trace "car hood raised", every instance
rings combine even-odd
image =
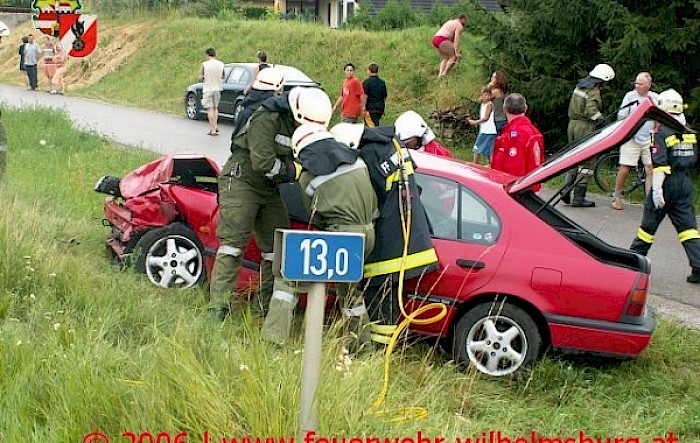
[[[654,120],[677,131],[690,131],[669,114],[654,105],[651,99],[647,98],[639,104],[636,108],[626,119],[617,121],[594,132],[555,155],[538,168],[535,169],[528,174],[514,181],[507,186],[508,192],[512,194],[525,190],[537,184],[542,183],[587,160],[618,146],[634,135],[647,120]]]

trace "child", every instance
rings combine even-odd
[[[480,112],[480,117],[478,120],[470,119],[468,121],[471,126],[479,125],[479,131],[473,149],[473,162],[478,163],[481,154],[485,157],[487,165],[490,163],[490,157],[492,153],[497,134],[496,128],[494,120],[493,105],[491,101],[491,91],[489,85],[482,87],[480,98],[481,103]]]

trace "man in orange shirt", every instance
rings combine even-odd
[[[339,96],[332,109],[334,114],[339,105],[341,108],[341,121],[349,123],[359,123],[365,110],[365,98],[362,84],[355,75],[355,66],[351,63],[347,63],[344,68],[345,79]]]

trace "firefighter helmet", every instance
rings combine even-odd
[[[310,123],[314,123],[327,126],[332,116],[332,105],[329,97],[323,90],[313,87],[296,87],[290,90],[288,98],[290,107],[292,111],[294,118],[299,124]]]
[[[422,139],[429,129],[428,125],[420,115],[414,111],[410,110],[400,115],[395,122],[395,131],[397,136],[402,142],[412,138],[417,137]]]
[[[344,143],[351,148],[356,149],[359,147],[360,141],[365,128],[363,124],[340,123],[332,127],[330,131],[337,141]]]
[[[295,159],[303,149],[311,144],[321,140],[333,138],[333,134],[329,133],[325,126],[315,123],[305,123],[298,127],[297,127],[292,136],[292,149]]]
[[[668,90],[661,92],[658,97],[658,101],[659,107],[669,113],[674,114],[679,114],[683,113],[684,109],[684,104],[682,96],[674,89],[668,89]]]
[[[278,70],[274,68],[267,68],[259,71],[251,88],[262,91],[274,91],[278,92],[282,90],[284,83],[284,78],[282,73]]]
[[[589,72],[589,76],[594,77],[601,80],[606,82],[611,80],[615,77],[615,73],[613,69],[610,65],[606,64],[599,64],[594,67],[592,71]]]

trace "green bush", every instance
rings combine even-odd
[[[373,20],[373,29],[378,30],[404,29],[412,27],[419,26],[424,20],[423,14],[418,11],[406,0],[397,1],[395,0],[389,0],[385,7],[378,11]]]

